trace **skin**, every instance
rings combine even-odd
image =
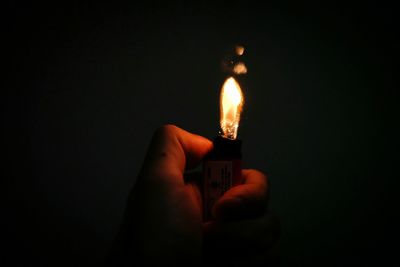
[[[185,175],[185,171],[192,169],[200,164],[205,155],[212,150],[213,145],[211,141],[203,137],[188,132],[172,125],[165,125],[155,132],[136,184],[130,194],[120,232],[108,263],[114,265],[131,266],[138,262],[142,265],[160,265],[211,266],[215,265],[238,266],[255,266],[268,263],[271,265],[275,264],[274,247],[279,237],[280,229],[278,220],[267,211],[269,192],[268,178],[261,172],[254,170],[242,170],[244,183],[229,190],[216,203],[213,209],[214,221],[202,222],[202,203],[199,184],[199,177],[195,175]]]

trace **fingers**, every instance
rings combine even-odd
[[[262,173],[256,170],[243,170],[242,173],[244,184],[232,188],[225,193],[215,204],[213,208],[213,215],[218,220],[235,220],[256,217],[261,215],[266,211],[269,187],[267,177]]]
[[[183,183],[183,173],[186,168],[191,168],[198,164],[201,159],[212,149],[212,142],[205,138],[191,133],[172,125],[165,125],[158,129],[153,136],[146,158],[141,171],[140,177],[144,176],[148,179],[157,179],[175,183]]]

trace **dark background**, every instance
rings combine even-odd
[[[9,3],[2,9],[3,77],[2,95],[3,157],[2,178],[6,189],[2,220],[2,261],[3,265],[84,266],[101,262],[109,248],[119,226],[126,198],[133,184],[153,131],[162,124],[171,123],[213,139],[218,130],[218,93],[224,77],[220,69],[220,62],[227,48],[237,43],[245,44],[248,69],[244,90],[246,101],[239,135],[244,141],[245,166],[263,170],[269,174],[272,185],[271,208],[279,214],[283,224],[282,251],[283,266],[335,266],[398,263],[398,250],[395,219],[398,208],[395,165],[397,153],[395,128],[399,121],[393,110],[396,104],[393,54],[397,48],[393,7],[372,3],[316,6],[263,3],[253,4],[243,2],[227,4],[162,4],[155,2],[105,5],[64,3]]]

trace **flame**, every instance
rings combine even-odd
[[[242,62],[238,62],[235,66],[234,65],[233,72],[238,75],[242,74],[246,74],[247,73],[247,69],[246,65]]]
[[[220,124],[222,132],[222,136],[226,138],[232,139],[236,139],[237,135],[237,131],[239,124],[243,103],[243,95],[240,87],[236,80],[232,77],[229,77],[224,83],[222,87],[220,98],[220,109],[221,113]]]
[[[242,56],[244,54],[244,50],[245,50],[243,46],[238,45],[235,47],[235,51],[238,56]]]

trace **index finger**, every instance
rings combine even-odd
[[[157,130],[154,134],[150,145],[142,168],[139,177],[145,177],[154,181],[164,181],[168,183],[176,183],[180,184],[184,183],[183,174],[186,168],[191,168],[198,164],[203,157],[212,149],[212,142],[204,137],[190,133],[173,125],[164,125]]]

